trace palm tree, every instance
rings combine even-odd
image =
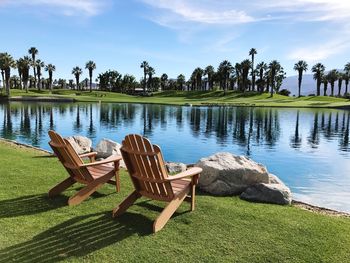
[[[10,80],[10,84],[11,84],[10,86],[16,89],[18,88],[18,83],[20,83],[19,77],[15,75],[11,77]]]
[[[20,60],[20,64],[22,75],[22,80],[24,89],[28,92],[28,82],[30,77],[29,75],[29,71],[31,63],[31,58],[29,56],[25,56],[21,59]]]
[[[161,79],[161,89],[164,90],[166,89],[166,87],[168,79],[168,75],[165,73],[164,72],[161,76],[160,81]]]
[[[341,90],[343,79],[343,73],[339,72],[338,75],[338,97],[342,96],[341,95]]]
[[[254,66],[254,57],[257,53],[256,49],[255,48],[251,48],[249,52],[249,54],[251,57],[251,68],[252,84],[252,89],[254,92],[255,88],[255,74],[254,69],[255,71]]]
[[[147,61],[143,61],[140,66],[141,69],[142,67],[144,72],[143,87],[143,92],[146,93],[146,86],[147,84],[146,77],[149,65]]]
[[[264,88],[264,73],[268,68],[266,63],[265,62],[261,62],[258,64],[257,65],[256,69],[258,70],[259,74],[259,84],[257,84],[258,86],[258,90],[259,92],[263,92]]]
[[[20,85],[20,89],[23,89],[22,83],[23,67],[23,58],[21,58],[16,61],[17,67],[19,78]]]
[[[39,59],[39,60],[36,61],[36,66],[38,82],[38,90],[41,90],[41,84],[40,86],[41,80],[41,69],[45,67],[45,66],[44,62]]]
[[[148,80],[147,85],[148,83],[147,87],[148,85],[148,90],[152,90],[153,86],[152,81],[153,75],[155,74],[155,70],[154,68],[149,66],[147,70]]]
[[[230,75],[233,71],[233,67],[231,63],[229,61],[225,60],[220,63],[220,64],[217,71],[218,71],[221,81],[223,85],[224,95],[226,95],[227,88],[228,84],[228,82]]]
[[[237,89],[239,90],[243,90],[242,85],[242,67],[240,63],[236,63],[234,68],[235,72],[236,81],[237,85]]]
[[[90,61],[87,62],[85,66],[85,69],[88,69],[89,73],[89,80],[90,92],[92,92],[92,84],[93,70],[97,69],[96,68],[96,66],[95,62],[94,62],[90,60]]]
[[[327,75],[327,79],[331,86],[331,96],[334,96],[334,85],[335,83],[338,79],[338,75],[339,75],[337,70],[335,69],[331,70]]]
[[[294,65],[294,70],[297,71],[298,71],[298,97],[302,96],[301,95],[301,88],[303,72],[306,72],[308,68],[308,64],[305,61],[301,60]]]
[[[326,76],[325,74],[322,78],[322,81],[324,89],[324,96],[327,96],[328,80],[327,74]]]
[[[345,84],[345,90],[344,95],[347,95],[348,93],[348,88],[350,77],[350,75],[349,74],[345,72],[343,75],[343,77]]]
[[[28,51],[28,52],[32,57],[32,64],[34,76],[35,82],[34,80],[34,85],[35,89],[37,87],[36,84],[36,59],[35,59],[37,54],[39,53],[37,48],[35,47],[31,47]]]
[[[242,76],[243,87],[243,91],[244,93],[247,89],[248,91],[248,79],[249,71],[252,67],[252,64],[250,60],[247,59],[241,62]],[[252,56],[254,56],[253,54]]]
[[[80,76],[82,73],[82,69],[79,67],[77,66],[72,69],[72,73],[75,77],[77,89],[80,90],[79,84],[79,80]]]
[[[317,91],[317,96],[320,96],[320,90],[322,82],[322,78],[324,74],[325,70],[325,66],[321,63],[318,63],[314,65],[311,70],[314,73],[313,77],[316,81]]]
[[[48,71],[49,77],[49,87],[51,93],[52,91],[52,79],[53,71],[57,70],[56,69],[54,65],[52,64],[48,64],[47,66],[46,64],[45,71]]]
[[[6,53],[0,53],[0,68],[4,75],[5,83],[6,95],[9,96],[10,94],[10,86],[11,68],[16,68],[16,63],[12,56],[10,54]]]
[[[186,83],[185,76],[182,74],[180,74],[177,78],[176,83],[177,81],[177,85],[178,85],[180,90],[182,91],[183,89],[184,84]]]
[[[213,78],[215,71],[213,66],[210,65],[208,66],[204,69],[204,74],[207,75],[208,81],[208,89],[211,90],[213,89]]]
[[[269,71],[271,86],[271,96],[272,98],[275,90],[276,78],[276,77],[280,71],[282,67],[281,66],[279,62],[275,60],[273,60],[269,65]]]
[[[199,67],[197,67],[193,72],[193,79],[195,84],[195,88],[196,90],[200,90],[202,87],[202,77],[204,73],[203,69],[202,69]]]
[[[348,87],[350,76],[350,62],[346,64],[344,68],[344,72],[345,88],[345,94],[349,93],[348,92]]]

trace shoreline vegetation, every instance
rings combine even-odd
[[[182,205],[172,219],[172,223],[156,235],[152,235],[152,222],[165,203],[141,199],[120,218],[112,220],[111,209],[128,195],[133,187],[125,171],[121,169],[121,193],[116,193],[112,185],[103,187],[85,202],[75,207],[66,206],[67,199],[78,186],[52,199],[47,197],[47,191],[56,183],[67,176],[57,159],[44,152],[0,141],[0,157],[3,161],[0,167],[1,180],[0,189],[0,223],[2,234],[0,238],[0,254],[1,262],[16,261],[34,261],[39,262],[56,261],[85,262],[108,261],[129,262],[141,259],[148,261],[154,260],[154,244],[162,244],[168,253],[159,253],[156,260],[178,262],[187,261],[194,262],[198,261],[265,262],[347,262],[350,251],[350,219],[342,216],[338,217],[309,212],[294,206],[284,206],[247,202],[235,197],[213,197],[202,193],[198,194],[196,211],[188,213],[189,206]],[[18,165],[12,166],[13,161]]]
[[[339,211],[336,210],[323,207],[317,206],[307,203],[292,199],[292,206],[315,213],[325,215],[331,216],[342,217],[350,218],[350,213]],[[45,154],[53,155],[53,153],[44,149],[36,147],[31,145],[18,142],[14,140],[4,139],[5,138],[0,138],[0,147],[1,149],[1,144],[7,144],[20,150],[21,149],[27,149],[39,152]]]
[[[306,108],[327,108],[350,109],[350,100],[345,98],[318,96],[296,97],[290,97],[277,94],[272,97],[267,93],[247,92],[243,93],[234,91],[227,91],[225,95],[223,91],[219,90],[215,91],[170,91],[156,92],[149,96],[138,96],[112,92],[100,91],[79,91],[64,89],[53,90],[52,92],[41,90],[32,89],[27,92],[20,90],[13,89],[10,97],[0,97],[2,100],[19,101],[38,101],[87,102],[138,103],[155,104],[192,106],[237,106],[260,107]]]
[[[268,63],[262,61],[255,66],[257,52],[256,48],[251,48],[248,53],[249,57],[240,62],[234,63],[224,59],[215,70],[214,66],[209,65],[204,68],[196,67],[188,79],[182,73],[175,78],[171,78],[165,73],[156,75],[156,70],[146,61],[141,61],[140,68],[143,72],[143,77],[138,81],[134,75],[128,74],[122,75],[116,70],[109,70],[99,73],[93,84],[94,73],[98,67],[92,59],[85,63],[85,69],[89,76],[82,80],[83,70],[80,66],[74,66],[71,72],[75,79],[54,79],[53,75],[57,67],[51,63],[47,64],[38,57],[39,51],[35,46],[28,49],[28,55],[15,60],[8,52],[0,52],[0,68],[2,80],[2,89],[9,98],[12,88],[19,89],[28,93],[30,88],[34,88],[39,92],[43,90],[52,91],[57,88],[81,91],[87,90],[91,92],[97,89],[101,91],[109,91],[126,94],[139,94],[141,90],[143,95],[147,96],[160,91],[210,91],[221,90],[224,97],[231,91],[244,94],[249,93],[259,94],[270,93],[271,98],[278,94],[287,96],[291,94],[290,88],[282,82],[286,77],[286,72],[279,61],[273,60]],[[322,96],[327,97],[349,98],[350,62],[344,65],[342,70],[333,69],[326,72],[326,66],[321,63],[317,63],[310,68],[316,83],[316,93],[310,95],[318,97]],[[298,89],[298,98],[301,97],[303,74],[310,70],[307,61],[299,60],[292,69],[298,73],[297,85]],[[43,69],[48,73],[48,79],[43,76]],[[18,76],[13,74],[12,69],[17,69]],[[34,75],[29,75],[32,67]]]

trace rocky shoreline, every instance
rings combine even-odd
[[[215,196],[240,195],[241,199],[255,202],[273,203],[283,205],[290,205],[312,212],[330,216],[345,217],[350,217],[350,213],[338,211],[322,207],[316,206],[292,199],[290,190],[284,184],[277,176],[268,173],[267,168],[243,156],[235,156],[229,153],[218,153],[214,155],[203,159],[193,165],[204,168],[204,174],[202,181],[200,181],[199,187],[202,191]],[[114,154],[120,154],[120,144],[107,139],[103,139],[96,148],[92,148],[90,139],[82,136],[73,136],[68,138],[73,143],[75,148],[79,153],[88,152],[94,150],[98,152],[100,158],[105,158]],[[229,169],[224,165],[218,169],[216,175],[208,177],[208,169],[213,175],[213,166],[209,170],[207,166],[211,167],[214,160],[214,167],[218,165],[215,161],[220,162],[220,160],[229,160],[225,162],[229,164],[233,157],[237,162],[234,164],[241,166],[238,170],[239,176],[235,176],[235,180],[238,178],[238,185],[236,181],[230,181],[233,177],[227,176]],[[179,173],[194,164],[188,165],[181,163],[167,162],[167,169],[170,174]],[[28,148],[45,153],[52,154],[52,152],[26,144],[20,143],[16,141],[0,138],[0,141],[22,148]],[[208,180],[214,180],[220,183],[218,183],[206,188]],[[256,169],[263,173],[262,177],[257,176]],[[250,184],[243,186],[242,180],[247,180]],[[229,186],[233,187],[230,192],[226,192]],[[83,151],[76,148],[82,146]],[[278,200],[275,202],[271,202],[271,200]],[[252,180],[252,173],[255,178]],[[248,164],[248,168],[243,166]],[[235,173],[238,173],[236,168]]]

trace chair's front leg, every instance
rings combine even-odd
[[[116,190],[118,192],[120,192],[120,175],[119,170],[120,172],[119,166],[120,162],[118,161],[116,162],[114,162],[115,174]]]
[[[86,199],[99,188],[104,184],[108,182],[112,175],[110,174],[108,174],[95,180],[89,183],[89,184],[79,191],[68,200],[68,204],[71,205],[75,205],[79,204]]]
[[[89,155],[89,159],[90,163],[97,161],[95,159],[95,155],[91,155],[90,157]]]
[[[69,177],[63,181],[62,182],[58,184],[50,190],[49,191],[48,196],[51,197],[55,196],[59,194],[77,182],[71,177]]]
[[[162,229],[184,200],[185,199],[188,192],[189,191],[183,191],[183,192],[176,197],[176,198],[169,202],[169,203],[164,209],[154,222],[153,227],[153,231],[154,233]]]
[[[136,191],[134,191],[115,208],[113,209],[112,214],[113,217],[116,217],[122,214],[132,205],[133,205],[136,200],[142,196],[135,190]]]
[[[194,175],[192,178],[191,187],[190,192],[191,190],[191,211],[194,211],[195,207],[195,190],[197,183],[198,185],[199,177],[201,175],[197,174],[199,175]]]

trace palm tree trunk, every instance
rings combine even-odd
[[[331,96],[334,96],[334,83],[331,83]]]
[[[4,70],[1,70],[2,80],[2,87],[4,90],[5,86],[4,74]]]
[[[300,73],[299,72],[298,85],[298,97],[302,96],[301,95],[301,89],[302,77]]]
[[[146,84],[147,86],[146,77],[146,68],[144,68],[144,80],[143,91],[145,95],[146,93]]]
[[[254,66],[254,55],[252,55],[252,91],[255,91],[255,81]]]
[[[318,77],[317,82],[317,96],[320,96],[320,91],[321,81]]]

